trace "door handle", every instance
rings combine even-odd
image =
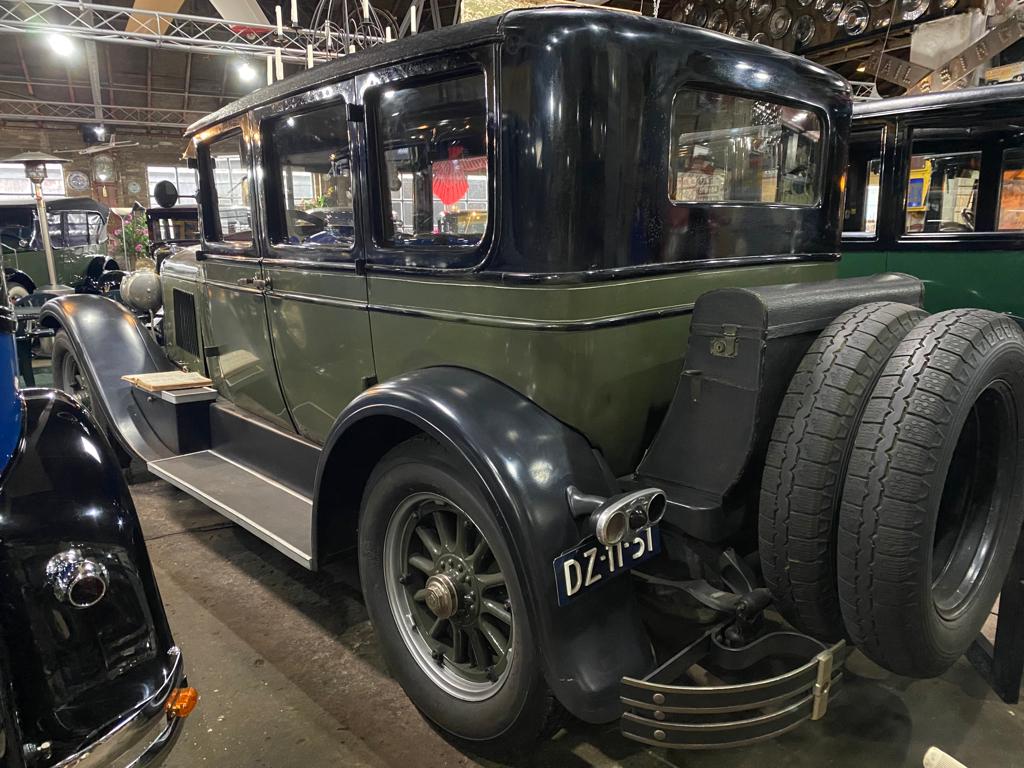
[[[253,276],[249,277],[237,278],[236,283],[240,286],[251,286],[261,291],[269,289],[271,285],[271,280]]]

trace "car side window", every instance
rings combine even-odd
[[[48,232],[51,246],[60,248],[67,247],[65,241],[62,219],[62,214],[58,213],[47,213]],[[38,249],[42,249],[41,241]]]
[[[344,103],[335,103],[330,106],[275,119],[269,126],[269,151],[271,159],[270,214],[276,223],[271,227],[271,241],[276,245],[300,246],[319,251],[348,251],[354,246],[355,218],[347,122]]]
[[[905,230],[906,234],[938,232],[974,232],[977,212],[978,186],[982,156],[980,151],[941,153],[917,153],[912,151],[906,198],[906,211]]]
[[[88,245],[90,241],[87,219],[87,214],[84,212],[70,212],[66,214],[66,245],[69,247],[76,247]]]
[[[487,231],[490,210],[486,80],[483,73],[469,73],[406,87],[384,86],[369,98],[376,118],[377,146],[377,172],[380,183],[381,215],[381,243],[390,247],[476,249]],[[431,266],[463,266],[458,261],[440,257]]]
[[[1001,165],[997,226],[998,231],[1017,231],[1024,230],[1024,148],[1012,148],[1004,151]]]
[[[843,228],[843,232],[865,233],[872,234],[876,232],[879,207],[882,137],[882,129],[880,127],[865,133],[857,133],[851,136]]]
[[[89,212],[88,217],[89,243],[98,244],[103,242],[106,238],[105,226],[102,217],[98,214]]]
[[[207,184],[211,214],[210,223],[214,230],[212,240],[244,245],[252,243],[252,227],[247,155],[241,134],[234,132],[210,142],[204,151],[206,171],[212,178],[212,184]]]

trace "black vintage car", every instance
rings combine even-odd
[[[15,320],[6,295],[6,284],[0,279],[0,485],[0,767],[9,768],[64,766],[156,766],[169,751],[197,700],[196,690],[187,687],[181,653],[174,644],[136,514],[119,466],[108,443],[82,405],[61,391],[38,389],[17,390],[14,345]]]

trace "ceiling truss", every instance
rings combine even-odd
[[[204,116],[205,112],[179,109],[86,104],[81,103],[0,98],[0,119],[9,121],[58,122],[80,124],[97,122],[95,111],[102,112],[101,122],[106,125],[142,126],[160,128],[184,129],[187,125]]]

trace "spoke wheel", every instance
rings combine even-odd
[[[514,619],[504,576],[488,542],[468,514],[447,497],[430,491],[411,494],[398,504],[384,536],[384,574],[389,604],[403,640],[419,666],[436,684],[452,696],[471,702],[488,698],[500,688],[510,668]]]

